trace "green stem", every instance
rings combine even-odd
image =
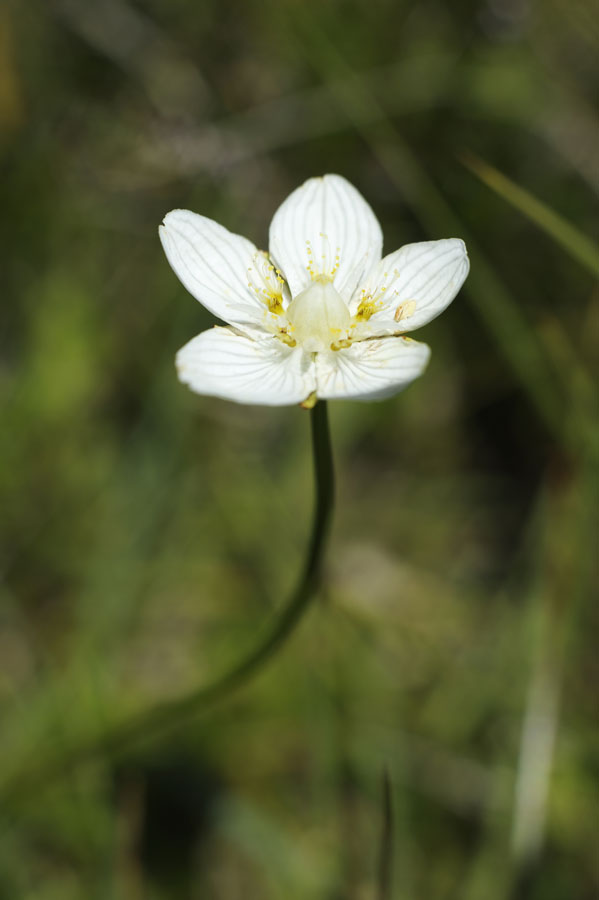
[[[264,667],[291,635],[315,594],[319,585],[325,548],[334,501],[334,473],[326,401],[319,401],[310,412],[313,461],[315,481],[315,504],[312,531],[304,566],[297,584],[288,602],[274,619],[262,640],[239,662],[214,681],[198,688],[178,699],[165,702],[102,735],[79,745],[48,764],[33,771],[26,771],[5,790],[0,792],[0,796],[25,793],[33,786],[70,771],[73,766],[99,754],[114,756],[140,741],[166,733],[214,703],[225,698],[252,678]]]
[[[320,579],[322,562],[334,497],[334,474],[326,402],[320,400],[311,411],[311,434],[316,493],[312,533],[302,574],[287,604],[274,620],[262,641],[244,658],[216,681],[195,690],[178,700],[166,702],[114,734],[120,742],[132,738],[137,732],[152,733],[164,730],[202,709],[213,702],[222,699],[254,676],[277,651],[291,634],[315,593]]]

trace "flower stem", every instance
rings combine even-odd
[[[145,740],[165,734],[216,702],[224,699],[255,676],[268,662],[291,635],[318,589],[324,553],[334,501],[334,473],[326,402],[320,400],[310,411],[313,461],[315,484],[315,503],[311,536],[303,569],[289,600],[272,622],[261,641],[244,657],[216,680],[189,692],[181,698],[165,702],[76,746],[34,770],[26,770],[6,788],[0,790],[0,797],[25,794],[33,787],[71,771],[72,767],[98,755],[114,756]]]
[[[322,563],[334,499],[334,473],[326,401],[319,401],[310,412],[313,461],[315,481],[315,504],[311,537],[302,574],[289,600],[272,623],[261,642],[225,674],[213,682],[199,688],[180,699],[164,703],[114,735],[121,742],[125,739],[129,742],[136,732],[153,732],[164,731],[216,701],[222,699],[253,677],[273,656],[291,634],[316,592],[320,580]]]

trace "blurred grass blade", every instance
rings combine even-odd
[[[553,210],[492,166],[469,151],[460,155],[460,159],[466,168],[470,171],[492,190],[536,224],[557,243],[594,275],[599,273],[599,250],[583,233]]]
[[[393,862],[393,845],[394,829],[391,784],[388,768],[384,767],[382,779],[382,822],[378,869],[378,885],[377,900],[391,900],[392,894]]]

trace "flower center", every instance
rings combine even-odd
[[[318,352],[330,349],[332,344],[346,339],[351,319],[349,310],[339,294],[328,279],[321,278],[292,300],[287,310],[287,318],[291,326],[291,332],[295,340],[308,352]]]

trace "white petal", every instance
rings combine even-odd
[[[263,274],[265,258],[249,240],[233,233],[210,219],[186,210],[174,210],[166,215],[159,231],[161,240],[170,265],[189,292],[216,316],[231,324],[252,326],[261,328],[269,314],[265,295],[259,292],[265,286]]]
[[[196,336],[178,352],[176,362],[180,380],[197,393],[215,396],[246,404],[281,406],[303,402],[316,388],[313,358],[298,348],[290,348],[275,337],[255,341],[228,328],[216,327]]]
[[[320,274],[330,276],[334,273],[333,284],[347,302],[358,284],[381,258],[382,248],[382,235],[380,226],[371,208],[356,189],[345,179],[337,175],[326,175],[306,181],[287,198],[275,213],[270,229],[270,253],[287,280],[293,297],[307,288],[313,279]]]
[[[316,360],[317,396],[324,399],[343,398],[358,400],[371,400],[382,399],[400,391],[421,374],[426,367],[430,354],[428,345],[402,337],[388,337],[376,340],[369,340],[353,343],[349,348],[317,354]]]
[[[356,312],[360,302],[370,304],[374,309],[367,323],[369,335],[395,334],[414,330],[435,318],[449,305],[459,291],[469,271],[469,262],[464,242],[458,239],[448,239],[406,245],[383,259],[362,286],[352,302],[351,311]]]

